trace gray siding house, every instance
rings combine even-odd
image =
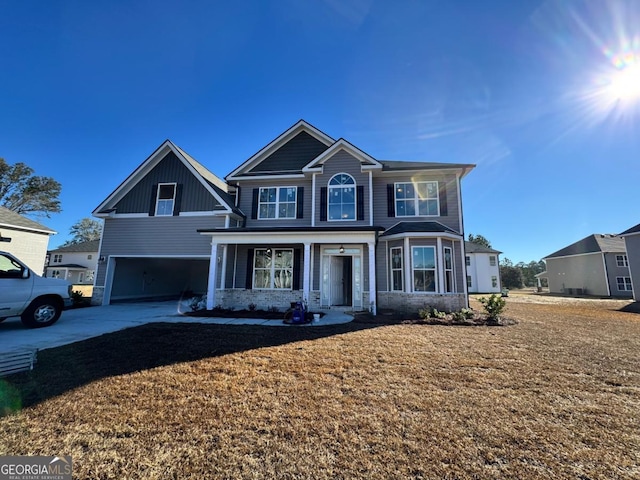
[[[311,308],[370,309],[420,307],[428,303],[450,311],[467,306],[467,295],[461,196],[461,180],[475,165],[377,160],[342,138],[335,140],[302,119],[220,180],[168,139],[147,159],[92,213],[105,221],[93,299],[105,304],[115,300],[182,294],[207,294],[207,309],[217,306],[245,308],[252,303],[261,308],[287,308],[291,302],[305,300]]]
[[[633,297],[635,301],[640,301],[640,224],[639,224],[619,234],[624,238],[630,278],[633,291]]]
[[[628,298],[632,296],[632,289],[628,261],[623,238],[619,235],[609,234],[593,234],[552,254],[544,257],[546,264],[546,277],[548,281],[550,293],[555,293],[573,295],[585,295]]]

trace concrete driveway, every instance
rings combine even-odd
[[[37,329],[26,329],[18,317],[5,319],[0,325],[0,354],[20,350],[42,350],[76,342],[104,334],[149,323],[158,322],[180,323],[181,322],[210,324],[287,326],[279,321],[259,319],[187,317],[179,313],[189,309],[175,300],[166,302],[152,302],[117,304],[76,309],[64,311],[60,319],[53,326]],[[329,312],[319,322],[302,326],[318,326],[350,322],[354,318],[341,312]],[[294,329],[299,326],[289,326]]]

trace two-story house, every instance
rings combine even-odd
[[[305,300],[311,308],[375,309],[379,307],[408,308],[436,305],[452,311],[467,306],[467,296],[461,194],[461,180],[475,165],[378,160],[343,139],[335,140],[303,120],[298,122],[220,180],[171,141],[163,142],[93,213],[105,220],[102,243],[94,293],[105,304],[118,299],[168,296],[184,292],[207,293],[207,309],[220,306],[245,308],[252,303],[262,307],[287,308],[291,302]]]
[[[501,292],[499,257],[501,252],[491,248],[471,242],[465,241],[467,277],[467,287],[469,293],[496,293]]]
[[[62,246],[48,252],[47,257],[48,257],[45,272],[45,277],[65,279],[75,285],[93,285],[95,273],[99,257],[99,240],[95,240]]]

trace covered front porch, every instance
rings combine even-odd
[[[302,301],[311,309],[364,310],[376,311],[376,265],[375,252],[379,227],[332,228],[322,227],[292,228],[286,227],[275,230],[260,228],[240,228],[200,230],[201,234],[211,236],[211,250],[207,294],[207,309],[222,307],[246,308],[252,304],[260,308],[286,308],[291,302]]]

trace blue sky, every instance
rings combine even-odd
[[[65,242],[70,226],[89,213],[167,137],[222,177],[302,117],[334,138],[343,137],[378,159],[474,163],[478,166],[462,181],[466,233],[483,234],[513,262],[536,260],[592,233],[618,233],[640,222],[637,208],[640,198],[640,98],[613,88],[620,76],[640,65],[640,1],[503,0],[407,0],[150,1],[59,1],[4,1],[0,3],[0,155],[10,163],[23,162],[62,183],[62,213],[39,221],[61,233],[51,239],[50,248]]]

